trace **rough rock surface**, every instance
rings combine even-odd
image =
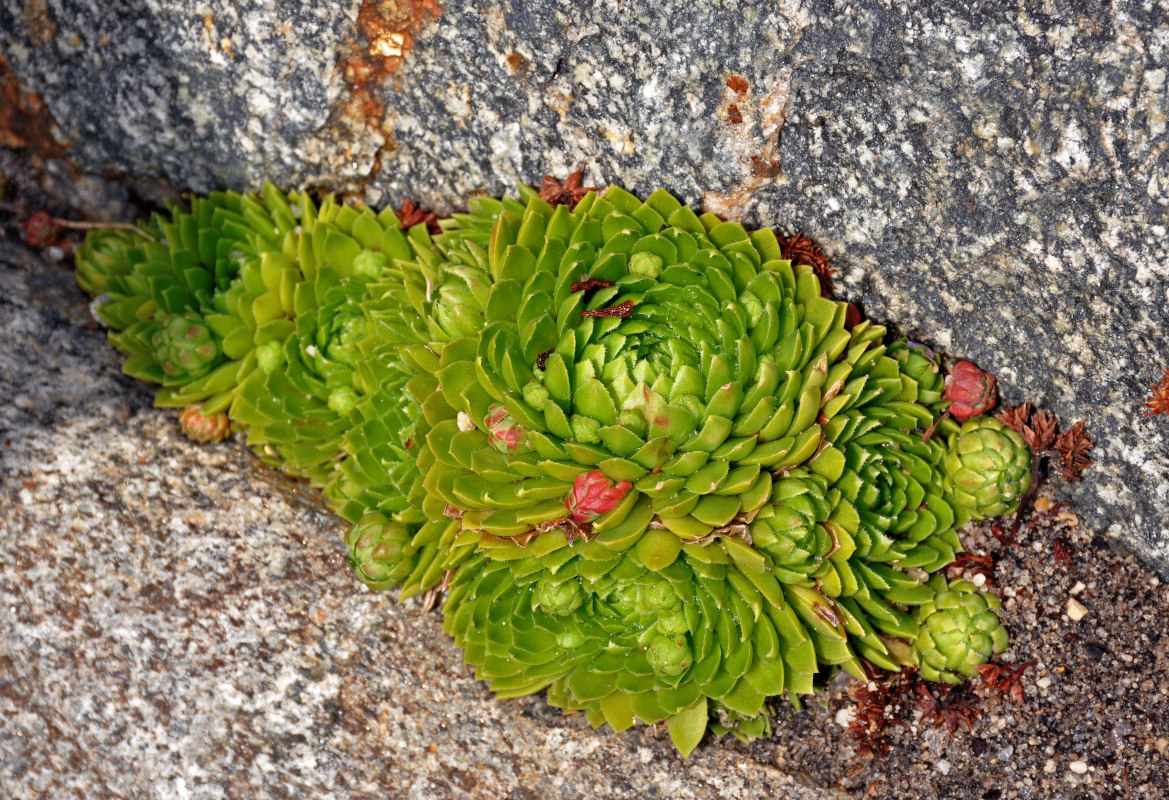
[[[890,731],[891,753],[866,762],[836,722],[853,707],[840,680],[798,714],[782,706],[773,738],[746,745],[708,742],[683,762],[660,728],[592,732],[581,716],[565,716],[538,697],[495,702],[441,630],[439,615],[364,589],[345,566],[342,522],[323,511],[320,498],[255,460],[238,442],[199,447],[181,438],[174,412],[152,410],[149,388],[120,374],[121,357],[106,343],[66,265],[52,265],[3,240],[10,227],[0,222],[0,397],[0,486],[0,798],[385,798],[392,800],[583,798],[719,798],[1020,800],[1161,799],[1169,766],[1168,590],[1149,570],[1093,541],[1074,514],[1054,506],[1024,530],[1022,547],[1002,547],[982,528],[965,534],[970,548],[993,555],[1012,643],[1007,660],[1037,662],[1025,675],[1023,703],[996,702],[967,730],[948,735],[911,713]],[[1065,613],[1072,597],[1087,610],[1078,623]],[[1068,560],[1052,558],[1058,540]]]
[[[1037,400],[1069,423],[1083,417],[1097,443],[1095,467],[1077,494],[1083,514],[1163,571],[1169,569],[1169,417],[1142,416],[1140,405],[1169,362],[1164,332],[1169,329],[1169,157],[1167,76],[1169,7],[1165,0],[1107,5],[1082,0],[913,3],[815,0],[722,5],[702,0],[662,4],[466,2],[368,0],[328,3],[39,0],[0,6],[0,50],[28,89],[42,94],[68,155],[87,172],[168,183],[181,190],[255,187],[264,179],[345,190],[376,204],[412,196],[439,210],[458,206],[469,191],[493,192],[585,163],[589,182],[615,182],[645,193],[660,184],[725,216],[809,231],[842,268],[841,294],[917,337],[999,373],[1008,401]]]

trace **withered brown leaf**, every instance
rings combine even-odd
[[[426,224],[429,231],[434,234],[440,233],[441,229],[437,224],[437,216],[432,212],[426,212],[415,206],[411,199],[405,199],[399,213],[399,230],[406,230],[418,224]]]
[[[596,191],[600,187],[592,186],[582,187],[583,166],[571,174],[562,182],[550,175],[543,175],[539,194],[542,199],[553,205],[567,205],[571,211],[577,204],[589,191]]]
[[[1023,702],[1024,696],[1022,677],[1026,670],[1038,663],[1036,659],[1019,664],[983,664],[976,667],[982,677],[979,688],[985,688],[991,693],[1010,697],[1017,702]]]
[[[781,237],[779,241],[783,257],[795,264],[803,264],[812,268],[820,282],[822,297],[831,298],[834,292],[833,278],[838,274],[836,269],[830,265],[819,246],[810,238],[806,236],[801,231],[790,237]]]
[[[1070,430],[1056,437],[1053,448],[1059,455],[1062,476],[1064,480],[1070,482],[1080,480],[1082,471],[1094,463],[1086,456],[1093,446],[1093,442],[1086,432],[1082,421],[1077,421]]]
[[[1030,418],[1032,411],[1032,407],[1030,403],[1025,403],[1016,407],[1004,407],[994,416],[1007,427],[1022,435]]]

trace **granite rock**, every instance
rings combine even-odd
[[[0,7],[0,49],[27,90],[39,93],[56,120],[59,143],[83,172],[167,183],[181,190],[255,187],[263,180],[336,189],[377,205],[411,196],[440,211],[457,207],[470,191],[492,192],[584,164],[588,183],[614,182],[643,193],[659,185],[724,216],[809,232],[841,267],[840,292],[875,318],[998,374],[1007,402],[1038,401],[1069,423],[1082,418],[1098,444],[1085,482],[1071,488],[1083,514],[1115,540],[1169,573],[1169,418],[1140,413],[1150,386],[1169,365],[1169,258],[1164,241],[1169,220],[1169,95],[1166,91],[1169,5],[1163,0],[1105,5],[1081,0],[913,3],[816,0],[726,5],[703,1],[631,4],[408,1],[310,3],[37,0]]]

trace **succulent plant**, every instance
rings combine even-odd
[[[947,583],[942,575],[934,575],[929,584],[935,591],[934,598],[918,608],[919,633],[913,645],[913,657],[923,678],[929,681],[942,681],[955,684],[979,674],[977,667],[1007,648],[1009,636],[996,614],[1001,604],[998,596],[979,592],[975,585],[965,580],[954,580]]]
[[[61,233],[61,227],[48,212],[40,211],[34,214],[23,223],[22,230],[26,242],[30,247],[39,249],[50,246],[57,240]]]
[[[949,409],[952,416],[960,422],[985,413],[994,408],[996,401],[996,380],[994,376],[985,372],[969,361],[958,361],[945,381],[945,397],[950,403]]]
[[[1003,515],[1015,511],[1031,483],[1032,454],[1021,435],[992,417],[976,417],[965,422],[960,429],[950,434],[949,444],[944,463],[945,471],[944,483],[947,496],[960,510],[977,519]]]
[[[959,425],[942,417],[951,393],[931,352],[905,341],[884,345],[885,330],[823,296],[813,267],[786,261],[775,235],[696,213],[662,190],[642,201],[616,186],[553,206],[525,186],[519,199],[472,198],[467,213],[404,230],[394,212],[356,209],[266,187],[258,197],[218,193],[143,224],[143,235],[118,230],[94,234],[78,252],[78,280],[89,292],[106,297],[98,309],[132,374],[161,384],[159,405],[201,404],[204,416],[227,412],[262,458],[321,487],[331,507],[353,524],[346,537],[352,569],[372,589],[401,586],[403,598],[445,586],[445,625],[478,673],[503,698],[546,690],[553,705],[582,710],[594,725],[666,721],[678,749],[689,754],[708,729],[748,737],[767,733],[767,698],[810,693],[824,674],[841,668],[863,678],[866,662],[890,670],[915,661],[940,674],[963,673],[1006,643],[989,598],[920,577],[945,565],[962,549],[953,528],[967,517],[1001,512],[1026,489],[1017,466],[1026,448],[984,419]],[[960,625],[958,606],[991,641],[958,642],[943,622]],[[950,446],[919,434],[938,426]]]
[[[204,414],[201,405],[193,404],[185,407],[179,414],[179,421],[184,434],[193,441],[204,444],[221,442],[230,435],[231,427],[228,415],[223,412],[212,414]]]
[[[936,412],[944,408],[946,401],[946,377],[943,372],[938,358],[934,351],[925,345],[903,339],[895,342],[889,346],[888,355],[898,361],[906,391],[913,399]]]

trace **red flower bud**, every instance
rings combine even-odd
[[[616,507],[627,494],[632,485],[630,481],[621,481],[615,485],[599,469],[577,476],[565,503],[575,520],[579,522],[588,522]]]
[[[227,413],[204,415],[200,404],[192,404],[183,408],[179,415],[179,419],[182,430],[187,437],[193,441],[204,444],[219,442],[226,438],[230,432],[230,423]]]
[[[505,406],[501,404],[497,404],[490,408],[484,422],[491,445],[496,449],[502,452],[514,452],[527,449],[527,432],[508,412]]]
[[[980,415],[992,409],[996,403],[996,380],[994,376],[983,371],[969,361],[959,361],[946,379],[945,388],[945,398],[950,401],[950,413],[958,422],[964,422],[972,417]]]
[[[47,212],[42,211],[35,214],[23,223],[23,233],[26,243],[31,247],[41,249],[54,243],[60,234],[60,228]]]

